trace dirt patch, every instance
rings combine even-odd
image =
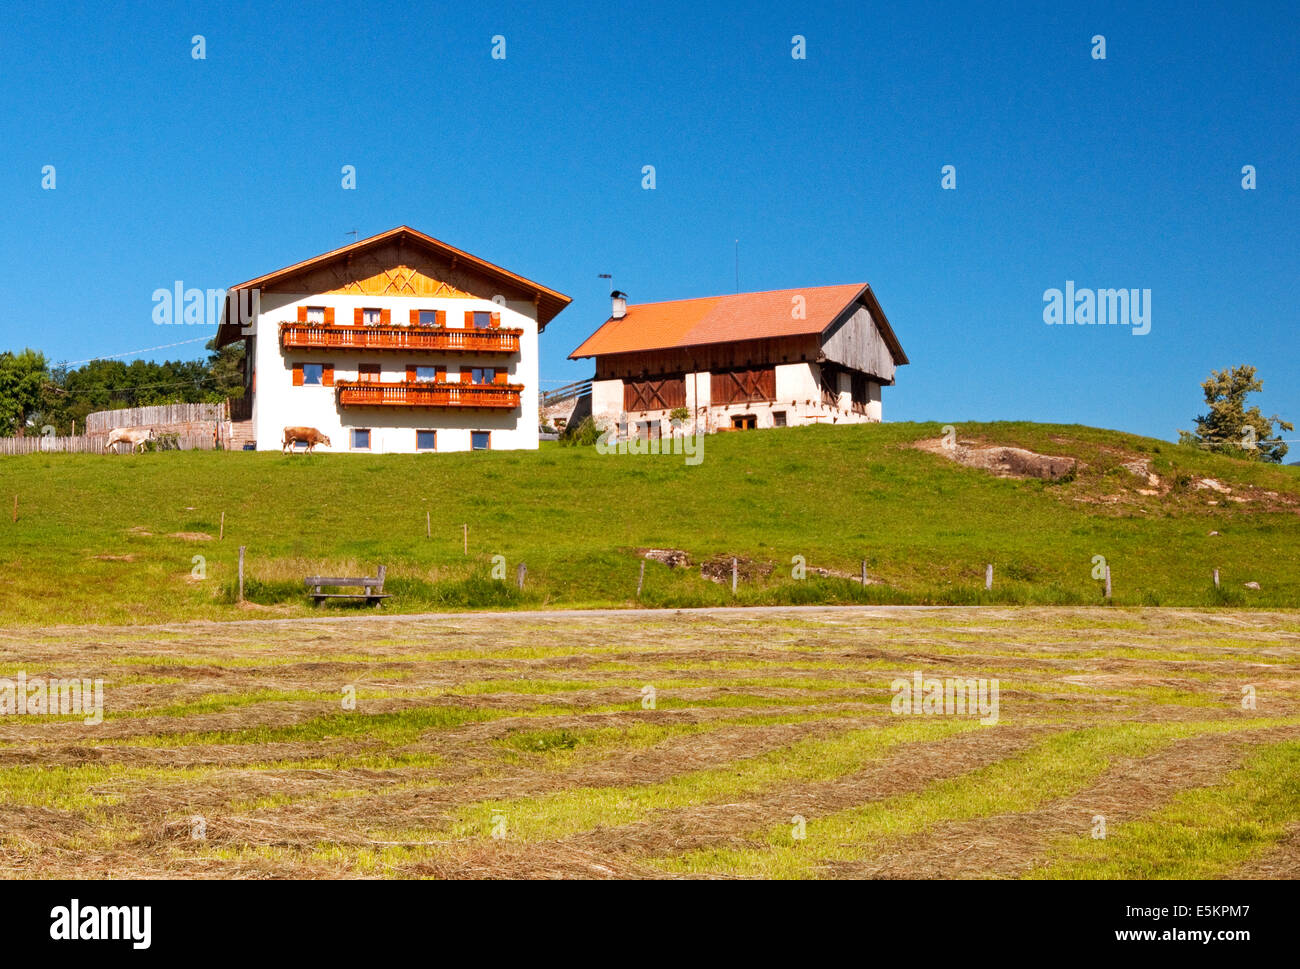
[[[738,580],[743,581],[750,581],[757,578],[770,576],[774,569],[773,563],[761,562],[741,556],[724,555],[714,556],[701,564],[701,576],[717,583],[730,582],[734,561]]]
[[[95,559],[103,561],[112,561],[133,562],[137,557],[133,554],[128,553],[119,555],[111,554],[101,554],[93,556]]]
[[[169,534],[169,537],[190,541],[212,541],[214,537],[207,533],[199,532],[178,532]]]
[[[1001,477],[1058,480],[1076,472],[1081,465],[1075,458],[1046,455],[1020,448],[983,444],[973,441],[948,442],[943,437],[918,441],[913,446],[918,449],[943,456],[965,466],[987,471]]]

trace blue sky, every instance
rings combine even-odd
[[[542,386],[590,375],[592,364],[565,358],[608,314],[606,272],[634,303],[734,291],[736,238],[742,291],[870,281],[912,361],[884,396],[888,420],[1021,419],[1087,423],[1171,438],[1202,409],[1198,386],[1211,369],[1253,362],[1266,382],[1261,407],[1300,422],[1296,289],[1300,276],[1300,84],[1297,4],[832,3],[804,6],[704,2],[363,5],[110,4],[8,5],[0,18],[0,122],[5,147],[0,182],[7,231],[0,235],[0,349],[34,345],[54,360],[73,361],[207,336],[209,329],[153,324],[151,293],[172,283],[221,288],[365,236],[405,223],[574,297],[542,337]],[[1042,322],[1044,289],[1077,286],[1151,289],[1152,331],[1139,338],[1123,327],[1049,327]],[[145,355],[201,357],[201,342]],[[957,166],[957,190],[940,189],[941,166]],[[357,189],[342,190],[340,168],[356,165]],[[56,166],[57,188],[41,190],[42,166]],[[1258,188],[1243,191],[1241,168],[1255,165]],[[206,61],[191,58],[192,35],[205,36]],[[791,58],[793,35],[806,36],[806,60]],[[1093,35],[1106,36],[1106,60],[1091,58]],[[656,189],[642,189],[642,165],[656,166]],[[490,57],[496,34],[506,37],[506,59]]]

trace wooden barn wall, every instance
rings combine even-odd
[[[601,356],[596,358],[596,380],[635,378],[645,376],[717,371],[757,367],[817,359],[820,349],[816,335],[741,341],[695,347]]]
[[[864,306],[859,306],[856,312],[837,327],[833,328],[825,340],[823,351],[827,359],[851,371],[859,371],[873,376],[885,383],[893,383],[896,369],[892,355],[868,309]]]

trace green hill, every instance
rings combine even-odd
[[[538,452],[371,456],[201,452],[108,456],[55,454],[0,458],[0,498],[7,507],[17,494],[19,521],[0,520],[0,623],[119,622],[309,614],[300,579],[310,573],[372,574],[379,562],[388,565],[389,611],[633,605],[644,549],[679,550],[690,556],[688,568],[648,561],[641,604],[652,606],[837,602],[1086,604],[1104,601],[1093,558],[1102,555],[1112,569],[1114,604],[1300,606],[1300,470],[1247,462],[1145,438],[1078,426],[998,423],[959,425],[961,442],[1020,447],[1081,462],[1058,480],[1002,477],[914,446],[943,434],[937,423],[797,428],[710,436],[697,467],[673,455],[600,455],[593,449],[546,445]],[[246,604],[234,602],[237,546],[248,546]],[[739,558],[741,581],[734,599],[730,587],[731,557]],[[506,582],[492,579],[493,555],[504,555]],[[522,595],[513,586],[520,561],[529,568]],[[795,555],[807,562],[807,578],[792,579]],[[994,589],[984,591],[985,563],[995,565]],[[857,580],[863,559],[871,581],[864,589]],[[469,525],[469,556],[462,551],[462,524]]]

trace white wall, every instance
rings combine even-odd
[[[470,450],[471,430],[490,430],[492,450],[538,448],[538,331],[533,303],[515,300],[504,305],[483,299],[340,295],[304,295],[263,293],[255,331],[255,388],[253,417],[258,450],[280,450],[284,426],[313,426],[331,439],[331,445],[316,450],[348,453],[351,427],[371,428],[371,453],[414,453],[416,429],[436,429],[438,451]],[[297,306],[333,306],[336,324],[352,324],[355,308],[390,309],[391,325],[407,325],[411,309],[445,310],[448,329],[460,326],[466,311],[500,312],[501,327],[522,329],[519,354],[478,355],[424,351],[370,351],[280,348],[279,323],[297,321]],[[469,410],[392,407],[376,408],[338,407],[335,386],[293,386],[293,365],[297,362],[334,364],[334,380],[356,380],[359,363],[380,363],[382,382],[404,381],[406,364],[441,366],[454,373],[460,366],[507,368],[510,383],[523,385],[520,408],[512,410]]]
[[[868,401],[865,415],[852,412],[851,380],[848,374],[839,374],[838,406],[822,404],[819,366],[805,362],[775,365],[776,400],[714,406],[711,401],[711,375],[707,372],[687,373],[685,378],[687,407],[694,416],[700,407],[701,430],[715,430],[720,427],[730,427],[732,416],[753,414],[760,428],[775,427],[774,414],[784,412],[787,427],[813,423],[840,424],[881,422],[881,385],[874,381],[868,381]],[[603,427],[611,427],[622,418],[633,424],[640,421],[661,420],[667,433],[668,412],[664,410],[623,413],[623,380],[593,381],[593,416]]]

